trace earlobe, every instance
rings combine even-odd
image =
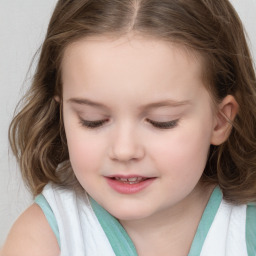
[[[55,94],[54,99],[55,101],[59,103],[60,103],[60,97],[56,95]]]
[[[238,104],[236,100],[232,95],[227,95],[223,100],[218,106],[218,108],[216,114],[214,128],[211,141],[211,144],[215,145],[219,145],[225,142],[228,138],[232,129],[232,121],[234,120],[239,108]]]

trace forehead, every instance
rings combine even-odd
[[[96,93],[100,93],[108,88],[122,90],[124,88],[137,91],[147,89],[152,94],[159,94],[171,86],[173,90],[172,93],[178,97],[180,92],[184,91],[185,87],[190,88],[186,93],[192,93],[193,87],[202,83],[202,61],[200,56],[189,50],[176,44],[156,39],[143,37],[131,37],[111,38],[110,37],[92,37],[83,39],[69,45],[65,50],[62,63],[62,78],[64,90],[74,90],[79,87],[87,90],[92,90]]]
[[[99,69],[102,65],[110,63],[114,64],[114,60],[122,59],[124,63],[130,60],[134,63],[139,63],[141,60],[149,65],[154,61],[155,65],[165,61],[168,66],[168,59],[173,60],[179,65],[189,65],[191,70],[197,72],[202,70],[202,66],[203,58],[195,51],[181,44],[169,42],[151,37],[142,36],[138,35],[134,36],[127,35],[119,38],[113,37],[101,36],[87,37],[74,42],[67,46],[64,52],[62,62],[62,68],[65,68],[66,64],[71,61],[81,61],[84,57],[84,63],[89,62],[91,67],[94,67],[94,63]]]

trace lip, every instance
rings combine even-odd
[[[138,193],[146,188],[151,185],[156,178],[154,177],[146,177],[135,175],[111,175],[113,176],[109,176],[105,177],[109,186],[114,190],[119,193],[124,194],[133,194]],[[121,178],[125,178],[127,179],[137,177],[145,179],[137,183],[132,184],[126,183],[113,179],[114,177]]]

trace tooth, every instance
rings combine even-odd
[[[128,179],[124,178],[120,178],[121,181],[128,181]]]
[[[132,177],[134,178],[129,178],[128,180],[129,182],[133,182],[137,181],[138,178],[136,177]]]

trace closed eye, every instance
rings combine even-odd
[[[108,122],[108,119],[103,120],[99,120],[91,121],[80,119],[80,121],[81,125],[87,128],[88,128],[92,129],[100,127],[107,122]]]
[[[154,126],[155,127],[161,129],[169,129],[173,128],[177,126],[179,120],[177,119],[178,120],[174,120],[166,122],[161,122],[155,121],[148,119],[146,119],[147,121],[148,122]]]
[[[177,126],[179,119],[166,122],[161,122],[155,121],[148,119],[145,120],[150,123],[153,126],[160,129],[169,129],[173,128]],[[100,120],[91,121],[87,120],[80,119],[80,122],[82,126],[88,128],[92,129],[101,127],[102,126],[107,122],[108,122],[108,119]]]

